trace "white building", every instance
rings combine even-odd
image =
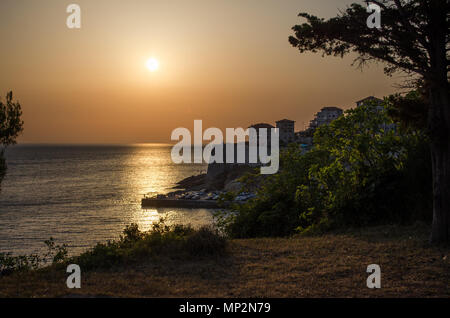
[[[314,129],[323,125],[331,123],[334,120],[338,118],[343,114],[343,110],[341,108],[335,107],[325,107],[321,109],[321,111],[316,114],[314,119],[310,122],[310,128]]]

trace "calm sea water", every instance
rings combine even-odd
[[[195,226],[212,223],[212,212],[207,210],[171,209],[141,209],[141,199],[145,193],[151,192],[168,193],[176,182],[186,177],[206,171],[206,165],[176,165],[171,162],[170,145],[154,144],[140,145],[114,146],[20,145],[9,148],[6,154],[8,169],[0,194],[0,252],[26,253],[39,252],[44,246],[43,241],[53,236],[58,243],[67,243],[71,253],[77,253],[100,242],[119,237],[125,225],[136,222],[142,230],[148,230],[153,222],[164,216],[168,223],[189,223]]]

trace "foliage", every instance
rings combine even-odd
[[[32,270],[38,268],[42,261],[38,254],[22,255],[14,256],[10,253],[0,253],[0,275],[6,275],[15,272]]]
[[[114,266],[132,264],[146,259],[167,256],[173,258],[208,257],[222,255],[226,252],[227,240],[212,227],[202,227],[194,230],[191,226],[178,225],[166,226],[163,220],[153,226],[152,230],[145,232],[140,231],[137,224],[126,226],[118,240],[99,243],[89,250],[78,256],[68,257],[67,245],[57,245],[52,237],[46,241],[47,250],[42,256],[35,254],[14,256],[10,253],[0,253],[0,274],[4,275],[22,271],[36,270],[48,264],[57,265],[78,264],[85,270],[100,268],[109,268]]]
[[[404,129],[410,128],[415,129],[426,130],[427,126],[427,114],[429,101],[425,98],[426,94],[420,86],[417,90],[412,91],[403,96],[399,94],[391,95],[389,99],[390,108],[388,110],[389,116],[400,123]]]
[[[226,246],[226,241],[223,236],[220,236],[217,231],[217,230],[210,227],[202,227],[190,235],[189,235],[184,243],[187,253],[192,256],[205,256],[219,254],[225,250]]]
[[[4,147],[11,145],[16,143],[16,139],[23,130],[23,122],[21,118],[22,112],[20,102],[13,102],[13,96],[12,92],[8,92],[6,96],[5,104],[0,99],[0,144]]]
[[[22,114],[20,102],[14,102],[12,92],[8,92],[6,96],[5,104],[0,99],[0,185],[6,172],[6,162],[4,156],[5,148],[8,146],[16,143],[16,139],[23,130],[23,122],[21,118]]]
[[[280,153],[280,172],[265,179],[258,190],[256,198],[243,205],[234,207],[235,211],[227,222],[223,220],[220,224],[225,232],[233,237],[281,236],[293,234],[298,230],[302,233],[325,230],[334,227],[371,225],[391,222],[404,223],[427,219],[431,216],[425,213],[430,210],[431,200],[430,160],[426,145],[427,139],[424,133],[418,130],[404,129],[394,124],[387,112],[388,101],[384,108],[369,104],[346,111],[345,115],[334,121],[317,129],[314,136],[314,148],[305,154],[294,145]]]
[[[338,16],[327,20],[322,19],[307,13],[300,13],[299,17],[305,18],[307,22],[293,27],[294,35],[289,38],[290,43],[302,52],[310,51],[315,52],[321,52],[325,55],[343,56],[352,52],[359,54],[356,61],[361,65],[371,60],[386,62],[385,73],[390,74],[396,71],[401,71],[419,74],[423,76],[431,72],[433,65],[429,64],[430,57],[434,56],[432,41],[442,41],[445,49],[446,38],[441,39],[436,36],[442,32],[446,33],[450,26],[446,15],[449,11],[449,2],[444,0],[386,0],[382,1],[369,1],[379,5],[382,9],[382,29],[368,28],[366,22],[368,15],[365,6],[357,3],[352,4]],[[436,27],[440,33],[431,34]]]
[[[71,259],[70,261],[79,265],[84,269],[107,268],[114,266],[125,265],[130,264],[150,258],[154,258],[163,256],[167,256],[175,258],[180,257],[198,257],[213,256],[223,254],[226,248],[226,239],[213,229],[208,227],[203,227],[197,230],[189,226],[180,225],[168,226],[162,221],[155,224],[152,230],[145,232],[140,231],[136,224],[131,224],[124,229],[123,234],[118,240],[105,243],[99,243],[90,250],[82,254]]]
[[[309,178],[313,181],[309,188],[305,187],[299,188],[296,195],[298,201],[309,200],[311,193],[320,197],[320,204],[310,206],[307,214],[320,215],[322,221],[329,221],[334,225],[365,225],[383,222],[407,222],[425,218],[420,214],[428,211],[431,196],[430,169],[430,161],[426,147],[426,136],[419,131],[401,132],[388,116],[386,110],[373,105],[366,105],[347,111],[345,116],[319,128],[314,137],[316,148],[329,153],[332,162],[324,166],[314,165],[309,168]],[[306,222],[306,227],[315,222]],[[413,201],[405,200],[411,196]],[[417,171],[417,162],[421,170]],[[415,175],[416,180],[409,180]],[[300,229],[307,228],[301,225]],[[417,185],[416,189],[411,187]]]
[[[65,262],[68,258],[68,253],[66,244],[60,245],[56,244],[52,237],[44,242],[47,248],[47,251],[43,253],[43,257],[38,254],[21,255],[14,256],[10,253],[0,253],[0,275],[6,275],[15,272],[34,270],[39,268],[47,264],[51,261],[51,264],[60,264]]]
[[[44,242],[47,247],[47,251],[44,255],[44,260],[51,260],[52,264],[61,263],[62,263],[67,260],[68,256],[67,244],[57,245],[54,240],[51,236],[50,239],[45,241]]]
[[[449,82],[450,6],[449,0],[371,0],[366,2],[378,5],[381,9],[382,22],[380,28],[369,28],[366,24],[368,15],[364,6],[354,3],[336,17],[327,20],[305,13],[300,13],[299,16],[306,19],[306,23],[292,27],[294,35],[289,38],[290,43],[301,52],[321,52],[325,55],[343,56],[352,53],[356,53],[355,62],[361,67],[369,61],[377,61],[385,64],[385,73],[390,76],[395,72],[403,72],[407,74],[405,82],[406,87],[422,87],[420,100],[413,98],[413,102],[407,98],[398,100],[398,115],[421,127],[427,122],[427,132],[433,163],[431,172],[433,183],[433,220],[430,241],[434,243],[448,243],[450,239],[450,114]]]
[[[274,236],[281,236],[290,234],[298,222],[298,206],[294,195],[299,184],[306,183],[308,179],[308,167],[314,163],[328,158],[320,155],[320,151],[312,153],[301,154],[301,150],[293,146],[282,151],[280,157],[280,162],[281,172],[264,179],[260,187],[257,191],[257,198],[251,200],[246,204],[232,206],[240,213],[231,214],[228,220],[223,220],[219,225],[222,230],[234,237],[252,237],[261,235]],[[252,178],[258,178],[257,174],[246,178],[248,183],[252,182]]]

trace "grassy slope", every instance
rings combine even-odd
[[[430,247],[427,243],[428,230],[421,227],[379,227],[313,237],[234,240],[230,242],[228,256],[215,259],[194,259],[168,258],[152,259],[129,268],[125,267],[82,273],[82,288],[78,290],[68,290],[65,285],[66,276],[65,269],[47,269],[36,272],[24,273],[0,278],[0,296],[5,297],[101,296],[136,297],[437,297],[450,297],[450,260],[448,247]],[[366,286],[366,266],[373,263],[380,264],[382,272],[382,289],[370,291]]]

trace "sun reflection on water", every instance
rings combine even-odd
[[[206,165],[177,165],[172,162],[166,146],[162,148],[160,144],[139,144],[133,151],[124,163],[125,173],[122,174],[124,179],[123,181],[127,186],[129,190],[129,197],[134,198],[135,205],[130,216],[130,223],[134,223],[138,224],[140,229],[145,231],[151,229],[153,223],[157,222],[163,218],[166,225],[179,224],[190,224],[195,227],[207,224],[211,224],[212,220],[211,210],[199,209],[180,209],[176,208],[172,209],[143,209],[141,206],[141,200],[144,195],[150,193],[167,193],[171,191],[177,182],[187,177],[195,174],[204,173],[206,169]]]
[[[9,169],[0,194],[0,251],[27,254],[39,251],[44,240],[53,237],[60,243],[68,244],[70,253],[76,254],[93,246],[97,243],[119,238],[125,226],[135,223],[144,231],[151,229],[153,223],[164,217],[168,225],[178,223],[198,226],[212,223],[211,210],[177,209],[142,209],[141,202],[144,195],[149,192],[165,193],[173,191],[173,186],[179,181],[187,177],[206,172],[206,165],[176,165],[172,163],[170,153],[171,145],[151,144],[142,145],[56,146],[19,146],[8,152]]]

